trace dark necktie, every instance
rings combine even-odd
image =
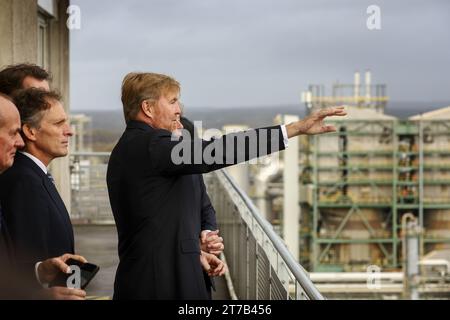
[[[55,183],[55,181],[52,175],[48,172],[47,175],[50,180],[54,185]]]

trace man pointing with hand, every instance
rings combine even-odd
[[[107,181],[110,201],[118,232],[120,262],[116,274],[114,299],[209,299],[202,269],[219,276],[227,267],[212,254],[205,254],[198,240],[201,233],[201,196],[197,191],[198,175],[220,169],[285,149],[289,138],[304,134],[310,135],[336,131],[334,127],[323,124],[325,117],[347,115],[342,107],[322,110],[296,122],[287,125],[262,128],[226,135],[213,141],[180,139],[173,137],[172,133],[182,128],[179,123],[181,114],[179,99],[180,85],[176,80],[166,75],[151,73],[129,73],[122,83],[122,104],[127,128],[112,152],[108,166]],[[236,145],[235,141],[244,142]]]

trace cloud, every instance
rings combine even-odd
[[[388,83],[388,93],[394,100],[450,100],[450,1],[377,1],[355,0],[328,1],[268,0],[192,0],[178,1],[172,0],[146,1],[76,0],[71,3],[79,5],[82,11],[82,30],[71,32],[72,109],[120,107],[120,86],[123,76],[130,71],[153,71],[174,75],[182,84],[182,97],[187,106],[220,106],[300,104],[300,92],[306,89],[309,83],[322,83],[328,86],[334,81],[351,82],[354,70],[369,68],[374,72],[374,81]],[[375,2],[381,8],[382,30],[370,32],[366,27],[366,8]]]

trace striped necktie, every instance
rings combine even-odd
[[[51,175],[48,171],[47,176],[54,185],[55,183],[55,181],[52,175]]]

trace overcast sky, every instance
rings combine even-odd
[[[450,101],[450,1],[446,0],[387,0],[195,0],[71,0],[81,8],[81,29],[71,31],[71,109],[121,109],[120,86],[124,75],[132,71],[144,71],[170,74],[182,83],[182,101],[189,107],[251,106],[289,104],[300,104],[300,93],[311,83],[323,83],[328,89],[333,81],[352,82],[354,71],[369,69],[373,72],[373,81],[388,84],[388,93],[392,100],[425,101]],[[381,10],[381,30],[368,30],[366,23],[369,16],[366,12],[368,5],[377,4]]]

